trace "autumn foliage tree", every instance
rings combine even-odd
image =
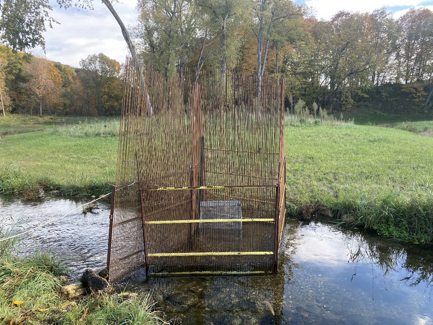
[[[60,103],[62,91],[62,80],[58,70],[54,67],[52,63],[42,58],[33,57],[29,64],[25,65],[25,71],[30,78],[29,82],[25,85],[33,94],[35,99],[39,105],[39,115],[43,116],[43,107],[46,107],[50,114],[50,107]]]
[[[227,69],[257,76],[259,85],[263,75],[286,76],[286,94],[291,104],[302,98],[308,107],[313,107],[313,103],[331,111],[339,111],[362,105],[374,105],[391,110],[395,109],[426,111],[432,108],[433,85],[433,12],[426,7],[412,8],[397,19],[385,8],[363,13],[339,12],[331,19],[318,21],[307,6],[298,4],[291,0],[140,0],[137,6],[139,24],[133,28],[141,62],[160,72],[167,78],[179,73],[190,73],[191,80],[198,80],[204,71],[216,71],[223,77]],[[122,77],[120,64],[101,53],[89,56],[81,61],[79,69],[41,59],[31,59],[30,55],[12,51],[6,46],[0,44],[0,100],[4,103],[0,111],[28,112],[36,102],[41,113],[93,115],[114,115],[119,113],[121,102]],[[15,49],[26,49],[45,44],[41,32],[55,21],[49,16],[51,8],[47,0],[0,0],[0,38]],[[81,5],[88,9],[92,1],[55,0],[62,6]],[[260,104],[261,89],[258,85],[254,95]],[[109,0],[102,0],[115,16]],[[131,53],[135,52],[132,44],[128,42]],[[122,29],[125,40],[129,34]]]
[[[0,44],[0,116],[3,116],[4,112],[33,114],[34,108],[38,107],[39,114],[85,115],[90,116],[98,115],[98,104],[95,80],[99,80],[100,101],[103,109],[100,115],[115,115],[120,113],[122,97],[122,84],[121,65],[103,54],[95,55],[100,63],[96,71],[91,71],[71,67],[58,62],[53,62],[46,59],[15,51],[7,46]]]
[[[0,57],[0,101],[2,113],[3,116],[5,116],[5,108],[9,103],[9,97],[7,93],[7,90],[5,80],[5,72],[4,70],[7,64],[7,61],[3,58]]]

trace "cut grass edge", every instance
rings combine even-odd
[[[81,185],[71,184],[58,184],[54,182],[48,177],[33,177],[18,169],[13,167],[4,167],[0,169],[0,194],[11,195],[15,195],[23,199],[32,199],[41,198],[47,196],[55,196],[53,197],[66,196],[71,197],[76,196],[87,197],[104,195],[110,192],[113,185],[107,182],[95,180],[90,180]]]
[[[318,201],[313,202],[293,203],[288,200],[286,203],[286,216],[290,218],[309,220],[319,218],[323,218],[339,226],[352,229],[357,228],[375,231],[378,235],[388,238],[416,244],[433,245],[433,206],[431,198],[425,197],[411,198],[410,200],[404,199],[395,193],[390,193],[384,197],[370,198],[364,196],[352,197],[346,197],[336,200],[326,202]]]

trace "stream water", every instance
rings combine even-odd
[[[158,309],[169,319],[187,324],[408,324],[433,325],[433,248],[403,244],[381,238],[365,232],[344,230],[318,222],[303,223],[289,219],[284,233],[278,274],[262,276],[226,276],[149,278],[128,284],[130,290],[146,294],[150,291]],[[17,247],[19,254],[27,254],[39,249],[50,251],[71,270],[71,275],[77,279],[85,268],[99,269],[105,267],[107,246],[109,205],[99,203],[99,208],[93,213],[83,214],[81,208],[65,218],[37,230],[26,236]],[[15,233],[37,226],[50,219],[60,217],[84,202],[64,199],[54,199],[37,202],[28,202],[0,197],[0,227]]]

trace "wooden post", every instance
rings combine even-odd
[[[284,210],[284,204],[286,203],[281,201],[283,197],[285,202],[285,156],[284,158],[285,149],[285,132],[284,128],[285,124],[284,117],[285,119],[285,108],[284,104],[285,94],[285,78],[283,75],[281,85],[281,94],[280,117],[280,128],[279,151],[279,161],[278,182],[276,198],[275,225],[275,233],[274,272],[277,272],[278,256],[282,234],[284,226],[284,217],[285,219]]]
[[[194,220],[195,208],[193,202],[194,190],[192,190],[190,191],[191,201],[191,206],[190,219],[193,220]],[[192,243],[191,242],[193,231],[193,225],[191,222],[189,229],[188,239],[188,243]],[[190,177],[190,186],[193,187],[193,171],[191,166]]]
[[[286,158],[284,158],[284,169],[283,182],[282,186],[284,186],[283,196],[284,195],[282,210],[282,219],[283,217],[282,228],[286,227],[285,226],[285,222],[286,206],[286,169]],[[280,230],[280,241],[281,243],[282,234],[282,230]]]
[[[192,116],[192,176],[191,187],[197,187],[199,180],[200,158],[200,144],[202,131],[201,110],[201,100],[200,89],[199,85],[195,83],[193,88],[191,105],[192,104],[191,110]],[[191,219],[197,219],[197,191],[193,189],[192,194],[192,212]],[[194,233],[197,225],[192,225],[192,236]]]
[[[285,201],[281,202],[284,197],[285,189],[285,119],[284,121],[285,115],[285,107],[284,103],[285,99],[285,77],[283,76],[281,84],[281,99],[280,122],[280,132],[279,163],[279,190],[280,188],[279,197],[279,203],[278,201],[279,207],[279,236],[278,234],[279,241],[279,245],[281,239],[284,226],[284,222],[285,214],[284,216],[285,208],[284,210],[285,205]]]
[[[200,152],[199,173],[198,186],[203,186],[204,184],[204,136],[201,136],[200,141]],[[203,200],[204,192],[203,190],[199,190],[198,195],[198,215],[200,215],[200,202],[204,201]]]
[[[279,224],[280,226],[279,217],[279,201],[280,187],[278,183],[276,190],[276,199],[275,210],[275,214],[274,221],[275,219],[274,238],[274,262],[273,273],[277,273],[278,260],[279,246]]]

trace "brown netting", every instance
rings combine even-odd
[[[149,68],[143,75],[147,89],[143,91],[140,85],[141,78],[132,62],[128,61],[125,67],[125,82],[121,121],[116,185],[113,191],[108,260],[109,277],[113,282],[144,266],[147,272],[201,272],[205,271],[238,272],[272,271],[276,269],[277,255],[284,223],[285,189],[284,130],[284,78],[280,84],[272,78],[263,77],[260,104],[257,99],[257,78],[231,74],[202,76],[199,84],[191,84],[187,72],[167,80]]]

